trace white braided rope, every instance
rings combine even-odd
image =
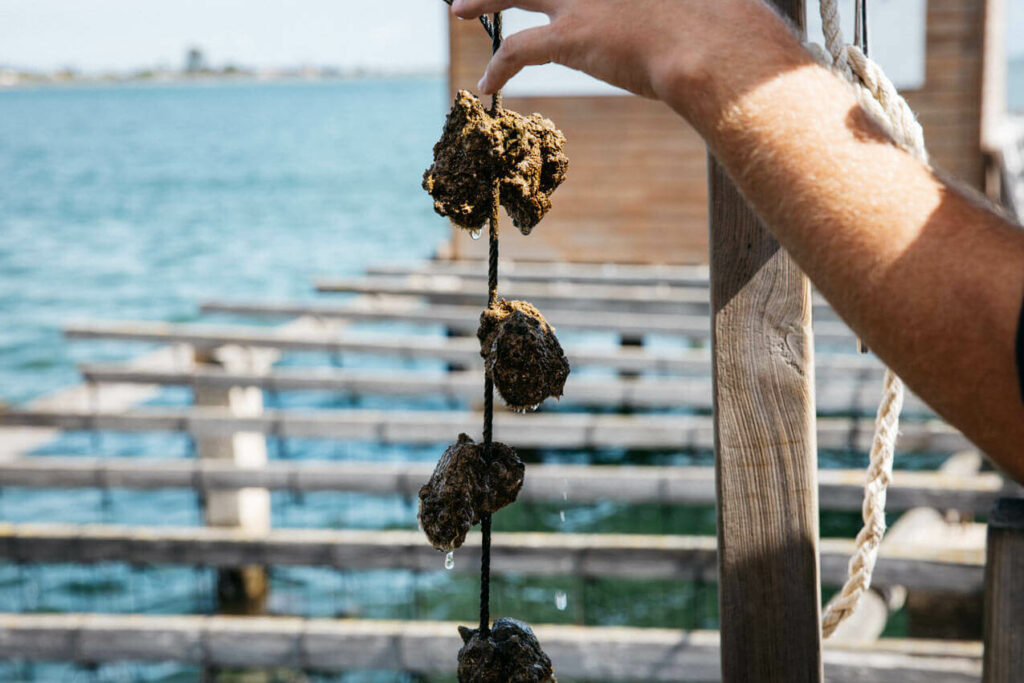
[[[881,542],[886,531],[885,508],[888,487],[891,482],[893,462],[904,395],[903,382],[888,368],[884,379],[883,394],[876,417],[875,431],[870,452],[862,511],[863,527],[856,537],[856,549],[848,564],[848,578],[842,589],[825,606],[822,621],[822,635],[827,639],[844,620],[853,614],[863,594],[869,589]],[[845,43],[842,35],[837,0],[819,0],[827,53],[819,48],[815,52],[819,59],[828,59],[834,68],[854,84],[860,103],[900,146],[922,161],[927,162],[923,131],[913,112],[880,67],[868,58],[860,48]]]

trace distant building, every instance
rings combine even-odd
[[[198,48],[193,47],[188,50],[186,54],[184,70],[186,74],[198,74],[207,70],[207,65],[204,53]]]

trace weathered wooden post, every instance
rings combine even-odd
[[[258,534],[270,529],[270,498],[267,489],[246,488],[242,489],[209,492],[205,499],[205,520],[208,525],[239,528]],[[246,566],[218,570],[217,581],[218,612],[232,614],[263,614],[268,590],[266,568],[261,566]],[[228,460],[240,467],[262,468],[268,459],[265,434],[256,432],[196,437],[196,458]],[[222,407],[235,416],[259,416],[263,409],[262,391],[256,387],[236,387],[226,388],[197,386],[194,391],[195,406]],[[196,363],[215,365],[228,371],[267,372],[276,356],[273,351],[235,347],[222,347],[211,352],[196,350]]]
[[[818,515],[813,352],[809,282],[749,208],[722,168],[709,158],[710,244],[715,441],[718,523],[719,600],[721,620],[721,648],[723,683],[778,681],[793,683],[822,680],[818,546]],[[805,27],[805,0],[772,0],[797,26]]]
[[[1021,681],[1024,676],[1024,499],[1005,498],[998,500],[989,519],[987,542],[985,615],[983,679],[984,683],[1008,683]]]

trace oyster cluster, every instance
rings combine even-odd
[[[523,622],[509,618],[503,618],[495,621],[488,635],[482,638],[479,629],[458,628],[464,643],[458,654],[458,683],[557,683],[550,658],[543,651],[531,628]]]
[[[463,229],[476,232],[490,219],[497,199],[523,234],[528,235],[551,207],[550,195],[563,182],[569,161],[563,152],[565,138],[552,122],[536,113],[528,117],[503,108],[493,115],[468,91],[460,91],[446,121],[442,137],[435,146],[433,164],[424,174],[423,187],[433,198],[435,211]],[[525,468],[515,451],[502,443],[478,444],[465,434],[460,434],[456,443],[446,448],[427,483],[419,490],[419,522],[433,547],[449,553],[462,545],[471,526],[515,500],[523,484]],[[531,410],[549,397],[561,397],[570,367],[553,328],[531,303],[501,300],[482,312],[478,334],[486,373],[503,399],[515,411]],[[462,683],[556,683],[552,665],[529,626],[512,618],[501,618],[486,632],[459,627],[464,644],[458,654],[458,680]]]
[[[503,444],[495,442],[487,446],[475,443],[467,434],[460,434],[457,441],[445,450],[428,482],[420,488],[418,517],[422,528],[433,546],[442,551],[453,551],[462,545],[470,528],[479,522],[484,514],[492,513],[514,502],[523,484],[525,467],[514,450]]]
[[[434,148],[434,164],[424,173],[423,188],[434,198],[434,210],[462,228],[473,231],[480,229],[491,216],[493,204],[493,180],[499,180],[501,204],[523,234],[529,234],[551,207],[550,196],[565,178],[568,160],[563,151],[565,137],[551,121],[538,114],[526,116],[502,108],[494,117],[486,111],[478,98],[464,90],[458,92],[452,109],[448,115],[442,136]]]
[[[522,301],[507,301],[503,299],[482,312],[477,336],[481,344],[481,355],[485,361],[485,369],[502,398],[513,410],[522,411],[532,409],[549,397],[561,398],[570,367],[553,328],[532,304]]]

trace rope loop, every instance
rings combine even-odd
[[[878,409],[866,476],[862,509],[863,526],[855,540],[856,548],[848,564],[848,579],[842,588],[825,607],[822,619],[822,635],[829,638],[841,623],[854,613],[863,594],[869,589],[880,546],[886,530],[885,509],[888,487],[892,481],[892,470],[904,394],[903,381],[888,368],[885,374],[882,398]],[[833,68],[853,84],[860,104],[899,146],[924,163],[928,162],[923,130],[914,113],[878,64],[870,59],[860,47],[846,43],[842,35],[837,0],[819,0],[826,50],[814,45],[809,48],[818,61]]]

